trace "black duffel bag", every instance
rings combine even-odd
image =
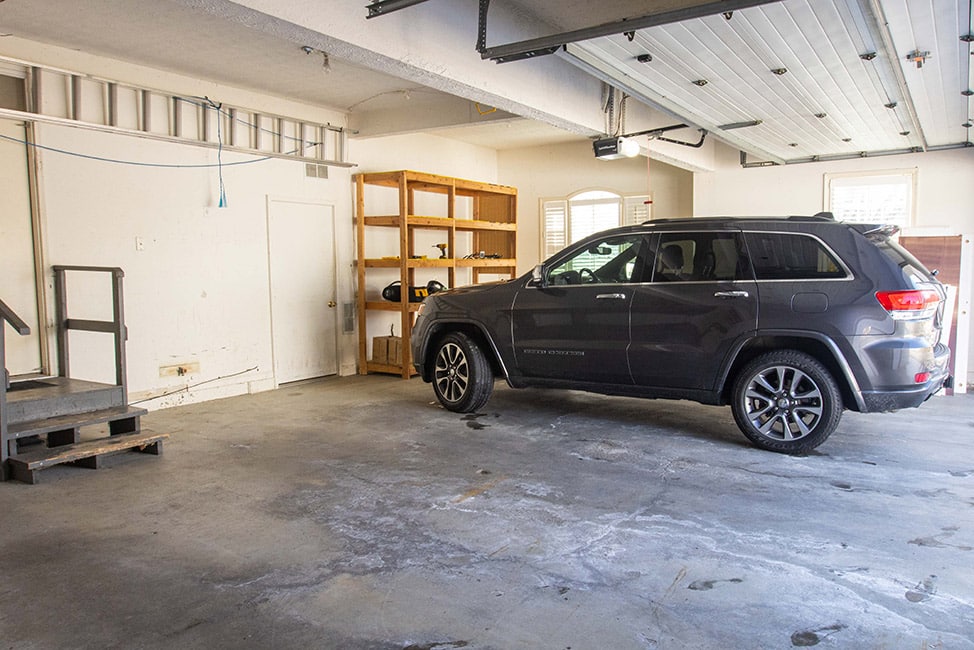
[[[408,302],[420,302],[429,295],[445,289],[443,284],[435,280],[431,280],[424,286],[409,286]],[[395,281],[385,287],[382,291],[382,298],[388,301],[397,302],[401,302],[401,281]]]

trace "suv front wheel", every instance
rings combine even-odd
[[[818,361],[809,355],[793,350],[779,350],[760,355],[747,364],[736,378],[733,389],[732,411],[739,428],[756,446],[767,450],[791,454],[807,453],[824,442],[838,425],[842,412],[842,401],[838,386],[829,371]]]
[[[442,338],[437,345],[433,362],[432,384],[438,399],[445,408],[455,412],[468,413],[476,411],[486,404],[492,392],[494,379],[490,365],[481,349],[471,338],[460,332],[451,332]]]

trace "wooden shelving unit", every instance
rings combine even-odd
[[[449,288],[457,286],[457,269],[469,269],[473,283],[479,283],[483,275],[516,277],[516,188],[406,170],[389,172],[355,174],[356,197],[359,352],[359,374],[374,372],[399,374],[405,379],[415,374],[410,355],[410,337],[419,303],[408,302],[408,291],[402,289],[399,303],[383,301],[375,289],[369,294],[367,279],[368,269],[398,269],[401,287],[425,285],[426,279],[417,279],[417,269],[447,270]],[[367,325],[367,313],[373,311],[399,312],[402,343],[402,364],[374,363],[368,359],[369,332]],[[366,212],[366,186],[378,186],[398,190],[398,214],[371,215]],[[382,257],[367,257],[367,243],[371,229],[398,229],[397,250],[383,252]],[[416,233],[423,231],[439,232],[447,246],[445,260],[430,256],[427,250],[416,251]],[[446,196],[446,216],[428,216],[416,214],[417,192]],[[458,203],[467,201],[471,204],[469,210],[458,210]],[[498,257],[486,258],[477,257],[481,252]],[[457,233],[470,233],[469,237],[458,238]]]

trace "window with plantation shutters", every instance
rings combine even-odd
[[[637,225],[649,221],[652,217],[651,209],[652,205],[648,196],[643,195],[641,196],[628,196],[624,197],[623,206],[623,225]]]
[[[551,200],[544,202],[543,211],[544,224],[543,233],[543,258],[547,259],[550,255],[562,249],[568,244],[567,233],[567,220],[568,204],[567,200]]]
[[[825,175],[826,204],[837,220],[853,223],[891,224],[902,228],[913,224],[915,208],[916,169],[908,169],[879,172],[857,173],[831,173]]]
[[[651,219],[651,204],[647,203],[649,197],[645,195],[633,195],[625,196],[605,191],[587,191],[566,198],[550,199],[542,201],[543,228],[541,257],[546,259],[571,244],[597,232],[622,225],[638,224]]]

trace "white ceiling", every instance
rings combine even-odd
[[[960,93],[973,87],[970,45],[959,38],[971,32],[970,0],[787,0],[735,11],[730,21],[719,15],[639,30],[631,42],[624,35],[604,36],[571,47],[599,77],[610,78],[639,98],[756,156],[782,161],[893,150],[954,145],[970,141],[971,129],[960,126],[972,118],[972,100]],[[0,0],[0,32],[265,92],[349,112],[400,107],[410,94],[432,101],[438,92],[396,77],[331,58],[327,70],[319,53],[304,56],[296,66],[294,43],[199,10],[183,0]],[[674,9],[717,4],[710,0],[602,0],[595,16],[588,0],[506,0],[508,5],[551,26],[551,34]],[[500,148],[578,139],[576,135],[534,122],[501,120],[493,124],[437,131],[440,135]],[[761,126],[722,132],[718,125],[760,118]],[[906,54],[916,49],[932,52],[921,69],[906,61]],[[652,53],[650,64],[636,63],[635,55]],[[870,63],[858,57],[869,50],[878,54]],[[887,21],[888,34],[874,29]],[[309,68],[319,82],[308,84]],[[772,68],[787,68],[787,73],[774,75]],[[530,66],[530,60],[503,65]],[[885,14],[872,22],[869,12]],[[704,87],[690,83],[705,78]]]
[[[729,18],[717,15],[638,30],[630,38],[625,35],[606,36],[569,45],[567,58],[642,99],[763,158],[779,162],[959,145],[970,140],[971,99],[961,93],[971,88],[971,44],[959,38],[970,33],[970,3],[966,0],[787,0],[735,11]],[[931,53],[920,68],[906,56],[917,49]],[[760,125],[725,132],[719,126],[760,120]],[[639,62],[638,55],[652,55],[652,61]]]

